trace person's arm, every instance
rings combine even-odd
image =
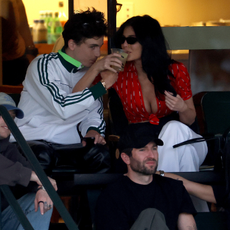
[[[3,139],[5,140],[1,140],[1,145],[5,145],[8,147],[3,151],[1,152],[0,157],[0,185],[5,184],[10,186],[14,186],[17,184],[19,184],[26,187],[29,184],[31,176],[32,171],[30,163],[26,160],[26,158],[22,156],[19,152],[16,146],[8,143],[9,139]]]
[[[184,186],[189,194],[195,196],[208,202],[215,203],[216,203],[216,201],[212,187],[209,185],[202,184],[190,181],[182,177],[172,173],[164,173],[165,177],[168,177],[173,179],[182,181]]]
[[[32,181],[36,182],[39,186],[38,187],[42,186],[42,184],[40,180],[34,171],[32,171],[30,179],[30,181]],[[50,182],[54,188],[56,192],[57,190],[57,184],[55,180],[49,177],[47,178],[51,181]]]
[[[193,102],[192,95],[190,77],[187,69],[182,63],[178,63],[176,62],[171,66],[172,70],[171,71],[174,75],[175,76],[171,79],[172,83],[170,84],[174,85],[177,95],[176,97],[172,96],[172,94],[166,91],[165,92],[165,99],[166,105],[170,110],[178,112],[180,121],[185,124],[190,125],[195,121],[196,114],[195,107]]]
[[[115,53],[113,54],[107,55],[107,56],[99,60],[92,65],[87,72],[78,82],[73,89],[72,93],[77,92],[78,92],[90,87],[96,76],[101,72],[105,70],[109,70],[109,71],[114,74],[107,74],[103,79],[106,85],[106,87],[107,89],[111,87],[115,82],[117,79],[118,75],[116,71],[110,66],[112,65],[116,66],[121,67],[122,63],[117,57],[121,56],[120,55]]]
[[[192,214],[185,213],[181,213],[178,218],[178,230],[197,230],[197,228],[196,223]]]
[[[26,187],[29,184],[32,170],[28,168],[23,166],[20,162],[15,162],[11,160],[0,154],[0,185],[1,185],[5,184],[10,186],[14,186],[17,184],[19,184]]]
[[[95,102],[94,107],[92,106],[89,111],[89,112],[85,118],[80,124],[79,127],[79,129],[83,137],[94,137],[94,143],[104,144],[106,143],[104,138],[105,134],[105,130],[106,126],[105,122],[103,118],[103,105],[102,101],[100,100],[101,102]]]
[[[27,161],[25,157],[21,155],[15,145],[11,144],[10,144],[6,151],[1,154],[0,155],[0,185],[2,184],[6,184],[10,186],[14,186],[17,184],[19,184],[25,187],[27,187],[28,186],[30,181],[36,182],[38,186],[39,185],[42,185],[38,177],[35,172],[31,170],[31,164]],[[57,189],[57,185],[55,180],[49,177],[48,178],[56,191]]]
[[[196,211],[193,204],[190,196],[189,195],[188,190],[187,192],[184,185],[183,187],[183,182],[181,181],[171,181],[176,185],[173,192],[175,192],[175,199],[178,204],[178,213],[177,226],[179,230],[196,230],[196,224],[193,215],[196,214]],[[168,178],[167,178],[168,180],[170,179]]]
[[[25,43],[26,51],[31,52],[36,49],[34,45],[32,37],[29,26],[26,13],[24,4],[23,4],[22,0],[18,0],[17,3],[19,15],[20,16],[19,23],[18,31],[22,37]],[[30,62],[36,57],[36,55],[28,54],[27,53],[27,58],[28,58]]]

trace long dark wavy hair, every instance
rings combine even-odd
[[[147,15],[142,16],[136,16],[131,18],[124,22],[116,33],[114,39],[115,46],[121,48],[121,37],[123,36],[123,32],[126,27],[131,26],[134,31],[138,41],[142,46],[142,53],[141,57],[143,70],[147,73],[148,79],[154,84],[156,92],[163,94],[165,90],[172,92],[175,96],[176,93],[172,86],[171,87],[170,81],[167,77],[167,75],[173,76],[171,72],[169,71],[168,66],[174,62],[168,54],[167,52],[166,43],[160,24],[157,20]]]

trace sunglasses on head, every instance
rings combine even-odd
[[[136,37],[128,37],[122,36],[121,39],[121,44],[123,44],[126,40],[127,42],[127,43],[131,45],[136,43],[138,41]]]

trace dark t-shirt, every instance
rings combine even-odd
[[[195,214],[196,212],[191,200],[181,181],[177,181],[169,178],[158,176],[160,175],[154,175],[153,180],[149,185],[143,185],[137,184],[131,181],[128,177],[124,176],[114,183],[109,185],[101,194],[98,200],[96,211],[96,219],[95,221],[97,230],[129,230],[143,209],[151,208],[155,208],[159,210],[165,215],[166,223],[170,230],[177,229],[177,221],[180,213],[188,213]]]

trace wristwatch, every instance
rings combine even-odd
[[[164,171],[163,170],[159,170],[160,176],[164,176]]]
[[[102,78],[101,83],[105,89],[106,91],[107,89],[106,84],[104,80]]]

